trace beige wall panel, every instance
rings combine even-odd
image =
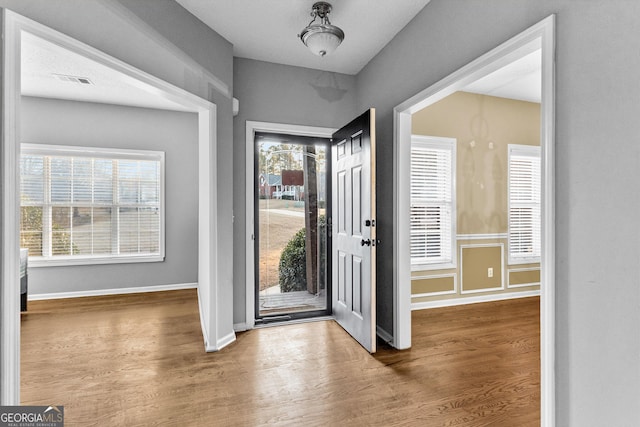
[[[540,137],[540,104],[461,92],[457,92],[413,115],[412,120],[412,130],[413,134],[457,138],[457,234],[507,233],[507,144],[539,145]]]
[[[448,276],[446,277],[425,278],[413,279],[411,283],[413,295],[419,294],[447,292],[455,292],[455,276]]]
[[[540,283],[540,269],[536,270],[514,271],[510,271],[508,276],[509,280],[509,285],[512,286],[531,284]]]
[[[478,291],[502,287],[502,267],[503,245],[497,245],[495,246],[487,246],[465,247],[461,247],[461,292]],[[488,269],[493,267],[493,277],[488,277]]]

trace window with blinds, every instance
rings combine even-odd
[[[456,139],[418,136],[413,135],[411,150],[411,174],[410,239],[410,248],[412,268],[417,269],[431,269],[447,267],[455,265],[455,179]]]
[[[509,264],[539,262],[541,253],[540,191],[541,187],[540,160],[540,147],[510,144],[508,156],[508,201],[509,205],[508,228]]]
[[[164,167],[164,152],[113,150],[28,144],[22,144],[20,164],[21,229],[20,234],[21,247],[29,248],[30,265],[70,264],[158,261],[164,259],[164,203],[163,199]]]

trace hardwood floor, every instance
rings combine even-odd
[[[271,425],[318,426],[369,425],[392,426],[536,426],[540,424],[539,298],[532,298],[413,312],[413,348],[401,352],[380,344],[380,351],[372,357],[331,320],[261,329],[238,334],[237,342],[217,353],[204,353],[195,290],[120,296],[29,302],[29,312],[22,316],[22,404],[64,405],[66,426],[213,426],[248,426]]]

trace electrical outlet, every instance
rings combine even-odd
[[[491,267],[489,267],[487,271],[487,274],[489,278],[492,278],[493,276],[493,268]]]

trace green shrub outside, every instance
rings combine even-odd
[[[281,292],[287,292],[307,290],[306,263],[306,228],[301,228],[290,240],[282,251],[279,264],[279,283]],[[325,240],[322,236],[318,236],[319,242],[321,246],[321,266],[319,266],[321,275],[321,280],[324,280],[323,268],[326,255]],[[323,229],[326,224],[325,215],[318,216],[318,225]]]
[[[281,292],[288,292],[306,290],[306,260],[305,237],[305,229],[303,228],[297,232],[287,244],[281,254],[279,265],[279,282]]]

